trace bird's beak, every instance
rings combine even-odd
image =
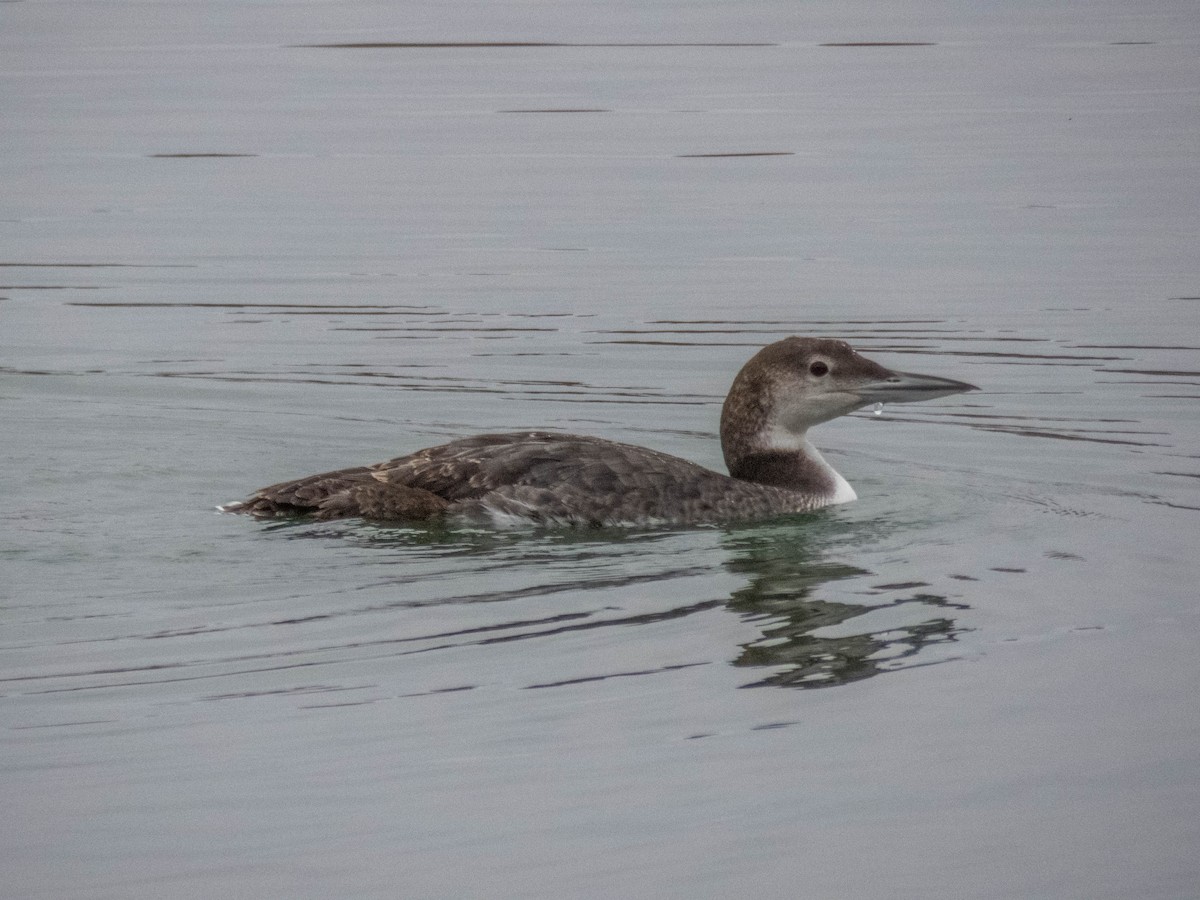
[[[887,378],[861,386],[855,391],[865,403],[898,403],[924,401],[971,391],[978,390],[976,386],[962,382],[938,377],[892,371]]]

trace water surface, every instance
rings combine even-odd
[[[1196,263],[1197,53],[1191,4],[1075,9],[1026,4],[992,10],[797,4],[539,10],[536,24],[510,9],[441,5],[403,17],[372,4],[123,4],[0,4],[5,209],[0,226],[0,403],[3,407],[0,774],[8,804],[0,850],[9,888],[18,897],[531,897],[1182,898],[1199,882],[1196,549],[1200,528],[1200,272]],[[731,528],[499,532],[254,521],[212,509],[261,485],[486,430],[549,426],[643,444],[721,468],[715,421],[731,376],[759,346],[791,333],[841,337],[888,366],[971,381],[981,392],[847,417],[813,434],[862,499],[812,515]]]

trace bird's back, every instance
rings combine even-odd
[[[334,471],[264,488],[249,499],[241,509],[260,516],[313,514],[326,519],[358,515],[370,518],[419,519],[440,513],[496,521],[519,521],[549,524],[692,524],[753,518],[820,507],[820,501],[794,492],[734,479],[674,456],[649,449],[593,437],[543,432],[521,432],[468,437],[371,466]]]

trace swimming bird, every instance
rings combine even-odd
[[[759,519],[812,510],[857,499],[853,489],[808,440],[809,428],[868,405],[928,400],[977,389],[972,385],[949,379],[892,371],[856,352],[845,341],[791,336],[762,348],[737,374],[723,406],[719,433],[728,475],[655,450],[594,437],[542,431],[487,434],[464,438],[380,463],[322,473],[262,488],[246,499],[219,508],[260,517],[308,516],[322,520],[352,517],[389,522],[413,522],[442,519],[500,524],[523,523],[576,526],[673,524],[694,525]]]

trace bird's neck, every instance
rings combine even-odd
[[[847,480],[830,465],[804,435],[789,435],[786,441],[777,436],[753,442],[738,452],[725,455],[730,475],[737,479],[786,489],[828,499],[832,503],[841,503],[856,499],[856,494]]]
[[[807,431],[783,427],[775,410],[771,383],[761,383],[754,373],[744,369],[736,378],[722,409],[720,434],[724,457],[730,475],[737,479],[786,489],[822,498],[831,503],[846,502],[857,497],[845,479],[829,465],[807,438]]]

